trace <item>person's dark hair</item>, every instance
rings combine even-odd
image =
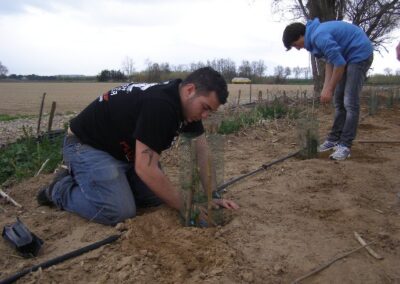
[[[305,35],[305,32],[306,28],[304,24],[299,22],[295,22],[287,26],[286,27],[283,33],[283,35],[282,40],[285,47],[289,50],[291,49],[293,42],[297,41],[300,37]]]
[[[182,86],[186,85],[190,83],[194,84],[197,91],[202,92],[210,92],[215,91],[220,104],[225,104],[227,100],[229,93],[227,88],[227,84],[225,80],[220,73],[216,71],[210,67],[205,67],[196,70],[187,76],[185,80],[182,82]]]

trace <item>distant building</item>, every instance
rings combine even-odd
[[[232,83],[235,84],[250,84],[251,82],[252,81],[248,78],[240,77],[236,77],[232,79]]]

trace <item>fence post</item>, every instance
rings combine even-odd
[[[52,103],[49,119],[48,128],[48,132],[50,132],[52,127],[53,120],[56,107],[56,103],[54,100]]]
[[[252,99],[251,101],[252,93],[252,83],[250,83],[250,94],[249,101],[251,104]]]
[[[46,93],[43,93],[41,103],[39,114],[38,122],[37,131],[37,136],[39,136],[40,132],[41,122],[43,111],[44,104]]]

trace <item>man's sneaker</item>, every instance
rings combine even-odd
[[[321,144],[318,148],[318,152],[324,152],[330,150],[335,149],[335,148],[338,144],[338,143],[336,140],[335,142],[326,140],[325,142]]]
[[[45,187],[42,187],[38,192],[36,197],[37,201],[40,206],[50,206],[54,205],[53,201],[51,199],[51,194],[52,188],[49,186]]]
[[[335,152],[330,155],[330,158],[334,160],[345,160],[345,159],[350,157],[350,154],[351,152],[349,147],[339,144],[336,148]]]
[[[68,168],[66,166],[62,165],[56,169],[54,173],[54,177],[50,185],[41,188],[38,192],[36,197],[37,199],[38,204],[44,206],[50,206],[54,205],[54,204],[51,198],[54,185],[63,178],[69,174]]]

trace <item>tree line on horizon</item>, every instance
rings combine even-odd
[[[122,63],[122,67],[118,70],[108,69],[101,70],[99,74],[95,76],[71,75],[66,75],[44,76],[34,74],[24,75],[11,74],[7,76],[8,70],[0,61],[0,79],[39,81],[48,81],[59,80],[63,81],[76,80],[96,80],[100,82],[116,81],[117,82],[127,81],[148,82],[159,82],[179,77],[180,78],[186,77],[190,73],[197,69],[204,67],[209,66],[221,73],[227,82],[231,82],[233,78],[238,77],[248,78],[254,83],[283,83],[291,76],[295,79],[303,79],[310,80],[310,69],[307,67],[296,67],[292,68],[279,65],[275,67],[273,75],[265,75],[267,67],[263,60],[253,61],[243,60],[239,66],[232,60],[223,58],[219,59],[207,60],[207,62],[195,62],[188,64],[172,65],[166,62],[162,63],[152,62],[147,59],[145,70],[136,71],[133,60],[127,56]]]
[[[121,74],[125,75],[127,79],[134,81],[156,82],[163,81],[173,78],[179,77],[184,78],[190,73],[200,68],[208,66],[220,72],[227,82],[231,82],[234,77],[242,77],[250,79],[254,83],[266,83],[267,81],[271,83],[283,83],[291,76],[296,79],[305,79],[310,80],[310,69],[306,67],[284,67],[280,65],[275,67],[273,75],[265,75],[268,68],[263,60],[251,61],[244,59],[238,67],[233,60],[223,58],[204,61],[195,62],[188,64],[172,65],[166,62],[162,63],[147,61],[145,70],[139,71],[135,71],[134,64],[132,58],[126,57],[122,64],[122,71],[113,73],[117,75],[116,79],[120,79]],[[112,70],[103,70],[98,77],[98,81],[106,81],[112,79]]]
[[[7,76],[8,70],[0,61],[0,79],[11,81],[91,81],[108,82],[126,82],[130,81],[141,82],[161,82],[176,78],[184,78],[190,73],[199,68],[209,66],[220,72],[229,84],[234,77],[240,77],[249,78],[252,83],[259,84],[313,84],[312,73],[310,67],[286,67],[279,65],[275,67],[272,75],[266,75],[267,67],[263,60],[253,61],[243,60],[239,66],[236,66],[235,62],[229,59],[220,59],[208,60],[204,62],[191,63],[186,65],[172,65],[168,63],[159,63],[147,61],[145,70],[136,71],[133,60],[127,56],[122,63],[121,69],[117,70],[104,69],[97,76],[71,75],[66,75],[44,76],[32,74],[28,75],[20,75],[12,74]],[[370,76],[370,84],[398,84],[400,77],[400,69],[396,70],[394,74],[391,68],[385,68],[385,74],[377,74]]]

